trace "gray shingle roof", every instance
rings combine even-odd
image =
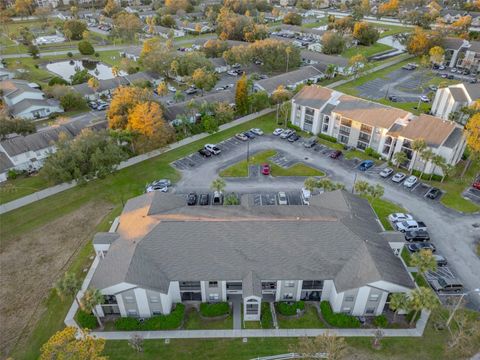
[[[463,84],[469,95],[472,99],[474,101],[478,99],[480,99],[480,83],[473,84],[467,83],[465,83]]]
[[[253,278],[268,280],[334,279],[337,291],[347,290],[382,280],[409,287],[413,285],[400,260],[396,257],[383,237],[375,216],[367,201],[342,191],[337,191],[314,197],[310,206],[270,206],[248,207],[243,205],[226,207],[189,207],[174,194],[147,194],[130,200],[122,213],[118,230],[120,236],[111,246],[106,258],[101,261],[94,275],[92,285],[101,289],[123,282],[129,283],[167,293],[169,281],[227,280],[252,279],[247,293],[258,294],[258,283]]]
[[[8,156],[2,151],[0,151],[0,173],[2,173],[9,169],[13,167],[13,163],[9,160]]]
[[[461,128],[456,127],[448,137],[445,141],[443,145],[444,146],[448,148],[454,148],[459,142],[462,138],[463,136],[463,132]]]
[[[312,66],[306,66],[299,69],[292,71],[266,79],[255,82],[269,93],[271,93],[281,85],[286,86],[290,86],[309,79],[315,77],[322,75],[322,73],[318,70]]]
[[[15,79],[5,80],[0,82],[0,88],[3,92],[3,97],[11,98],[19,95],[24,92],[30,92],[41,93],[41,91],[37,89],[30,87],[28,81]]]
[[[450,87],[450,91],[452,95],[452,96],[456,101],[461,102],[463,103],[468,101],[467,97],[462,88],[456,87]]]
[[[11,113],[15,116],[28,109],[33,106],[39,106],[44,108],[55,107],[53,106],[58,106],[58,103],[56,103],[50,99],[24,99],[12,106],[11,109]]]
[[[119,236],[120,235],[116,233],[106,232],[96,233],[93,239],[93,244],[112,244]]]

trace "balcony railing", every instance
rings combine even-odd
[[[241,283],[235,284],[228,284],[227,282],[226,289],[229,290],[242,290],[242,285]]]

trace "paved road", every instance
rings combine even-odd
[[[101,121],[105,120],[106,111],[88,111],[90,112],[83,113],[79,115],[69,118],[62,123],[62,125],[70,123],[75,123],[82,127],[86,127],[92,125]],[[46,124],[37,127],[38,132],[44,131],[58,126],[57,124],[51,125]]]
[[[438,202],[431,201],[406,191],[402,185],[398,186],[389,180],[382,180],[378,175],[378,168],[366,173],[352,169],[352,163],[333,160],[325,155],[303,147],[299,142],[292,144],[270,135],[253,140],[250,144],[250,154],[267,149],[276,149],[286,152],[291,157],[310,165],[323,170],[334,180],[345,184],[347,189],[352,189],[355,173],[358,180],[366,180],[370,182],[381,184],[385,189],[385,198],[401,205],[418,218],[426,222],[439,253],[447,258],[452,269],[461,278],[467,289],[480,288],[480,260],[474,253],[474,239],[480,237],[480,230],[472,226],[480,221],[480,215],[464,215],[446,208]],[[181,170],[182,178],[175,188],[177,192],[186,193],[190,191],[208,191],[212,180],[218,177],[218,173],[221,169],[246,157],[246,144],[244,151],[240,148],[225,152],[220,156],[203,161],[200,165],[192,169]],[[262,176],[254,179],[226,179],[226,191],[247,192],[300,190],[304,179],[296,178],[275,178]],[[474,307],[480,309],[480,296],[470,295],[469,299]]]

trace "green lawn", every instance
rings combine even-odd
[[[233,318],[230,313],[225,319],[205,319],[200,316],[198,311],[192,308],[190,308],[185,315],[183,329],[190,330],[213,329],[233,329]]]
[[[423,275],[419,273],[414,272],[412,273],[411,273],[414,279],[418,286],[423,287],[430,287],[427,281]]]
[[[380,43],[376,42],[370,46],[365,46],[361,45],[357,46],[353,46],[347,49],[342,52],[341,56],[346,58],[349,59],[353,56],[359,54],[363,55],[367,58],[376,54],[387,51],[393,49],[393,48],[387,45]]]
[[[401,256],[407,266],[411,266],[411,255],[409,251],[406,247],[403,247],[402,249]]]
[[[28,336],[26,341],[23,341],[14,348],[10,356],[15,359],[38,359],[41,346],[57,331],[61,330],[64,326],[64,318],[73,301],[73,298],[67,298],[62,301],[57,295],[53,288],[43,303],[45,309],[36,323],[32,324],[33,328],[31,334]],[[72,264],[66,271],[75,273],[78,277],[83,278],[86,274],[83,270],[91,265],[90,257],[94,254],[92,243],[88,242],[78,253],[74,254]],[[122,207],[118,206],[107,214],[100,224],[96,227],[95,231],[108,231],[114,218],[120,214]]]
[[[284,168],[273,163],[269,159],[278,153],[274,150],[268,150],[256,154],[250,157],[249,162],[247,165],[247,160],[243,160],[221,171],[219,176],[226,177],[244,177],[248,176],[248,164],[251,165],[259,165],[265,163],[269,163],[271,168],[271,175],[274,176],[324,176],[325,174],[321,171],[311,167],[302,163],[298,163],[288,168]]]
[[[382,159],[374,158],[368,155],[364,152],[359,150],[353,149],[346,152],[345,151],[344,157],[347,159],[352,159],[356,158],[362,160],[372,160],[374,161],[376,165],[382,164],[385,161]]]
[[[389,214],[398,212],[402,213],[406,213],[407,211],[398,205],[383,199],[377,199],[373,200],[368,197],[366,197],[369,201],[373,209],[377,215],[386,231],[393,230],[392,226],[388,220],[388,216]]]
[[[164,340],[145,340],[144,345],[144,351],[140,353],[136,352],[128,345],[128,341],[110,341],[106,343],[105,353],[111,359],[120,360],[137,359],[141,360],[156,359],[192,360],[192,358],[202,360],[245,360],[265,356],[288,353],[298,344],[298,338],[250,338],[245,343],[240,339],[175,339],[166,344]],[[396,360],[412,359],[431,360],[443,359],[448,360],[455,360],[459,359],[458,353],[445,354],[445,344],[450,336],[447,330],[441,331],[435,330],[430,321],[427,326],[423,337],[385,338],[381,339],[382,347],[378,351],[372,348],[372,338],[358,337],[349,337],[345,338],[348,348],[346,358],[381,360],[385,359]],[[478,313],[471,311],[463,311],[473,318],[478,317]]]
[[[305,309],[305,313],[301,316],[297,318],[296,316],[286,317],[281,315],[277,313],[277,318],[279,327],[283,329],[294,328],[302,329],[307,328],[323,328],[326,326],[320,318],[316,308],[312,305],[306,304]]]
[[[318,143],[326,146],[332,149],[339,150],[343,150],[344,148],[343,144],[339,143],[335,143],[321,138],[318,138]]]
[[[388,30],[383,32],[380,35],[381,38],[400,33],[409,32],[413,31],[413,28],[409,27],[393,25],[389,25],[372,22],[369,22],[377,28],[386,29]]]

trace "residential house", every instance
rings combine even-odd
[[[15,71],[9,70],[4,68],[0,68],[0,81],[12,79],[15,77]]]
[[[120,55],[121,56],[130,59],[134,61],[138,61],[140,58],[142,51],[142,47],[140,46],[131,46],[119,51]]]
[[[13,164],[5,153],[0,151],[0,182],[5,182],[8,178],[8,173],[10,169],[13,169]]]
[[[221,58],[209,58],[210,61],[214,67],[214,71],[217,73],[224,73],[230,70],[231,66],[226,63],[225,59]]]
[[[191,34],[201,34],[213,32],[215,29],[207,22],[195,22],[183,21],[178,19],[176,20],[177,28],[183,30],[185,34],[186,33]]]
[[[144,318],[170,313],[177,303],[193,304],[240,300],[243,304],[243,320],[248,321],[259,320],[261,316],[261,302],[300,301],[328,301],[334,312],[363,316],[376,316],[382,314],[390,293],[408,293],[416,286],[396,253],[403,245],[401,238],[399,244],[391,242],[391,236],[383,231],[375,214],[367,201],[345,191],[338,190],[312,197],[309,206],[249,206],[247,200],[236,206],[187,206],[184,197],[169,193],[153,192],[128,200],[114,232],[96,234],[93,241],[99,260],[90,285],[100,290],[106,300],[95,308],[101,317],[112,315]]]
[[[176,38],[185,36],[185,31],[181,29],[169,28],[161,26],[154,26],[155,35],[156,34],[166,39],[170,38],[171,37]]]
[[[352,71],[347,59],[339,56],[328,55],[318,52],[303,50],[301,52],[302,62],[306,64],[311,65],[320,71],[324,73],[329,65],[334,65],[336,70],[335,73],[338,73],[342,75],[349,75]]]
[[[461,126],[452,121],[443,120],[437,117],[425,115],[415,116],[407,111],[351,96],[328,88],[316,86],[309,86],[303,88],[292,100],[292,109],[290,121],[303,130],[315,134],[323,134],[334,138],[341,144],[363,151],[369,147],[378,153],[386,160],[393,160],[395,153],[402,151],[406,153],[408,161],[402,165],[410,169],[424,170],[424,164],[419,161],[412,161],[414,154],[411,148],[413,140],[424,139],[429,147],[435,154],[442,155],[448,164],[454,165],[458,163],[465,147],[465,140]],[[431,164],[427,164],[426,170],[442,175],[442,171]]]
[[[0,82],[0,89],[2,92],[2,97],[4,102],[8,108],[9,113],[16,118],[21,118],[31,120],[44,118],[54,113],[59,113],[64,111],[57,101],[50,99],[46,99],[43,92],[37,88],[38,85],[23,80],[11,79],[9,80],[4,80]]]
[[[138,72],[133,74],[125,75],[124,77],[128,82],[130,85],[134,85],[138,82],[142,81],[146,81],[150,83],[152,86],[156,87],[163,79],[156,74],[151,72],[143,71],[142,72]]]
[[[438,89],[435,95],[432,106],[432,114],[443,119],[447,120],[456,113],[459,115],[461,108],[472,105],[476,101],[480,99],[480,84],[461,83]],[[469,116],[464,117],[460,116],[457,121],[464,125]]]
[[[270,95],[281,85],[289,89],[293,90],[299,85],[309,83],[316,83],[324,77],[323,73],[312,66],[305,66],[293,71],[275,76],[265,79],[254,82],[253,88],[255,92],[262,91],[266,91]]]
[[[108,96],[112,95],[115,89],[120,86],[124,86],[130,84],[128,80],[124,77],[120,76],[112,79],[99,80],[99,87],[95,90],[88,85],[88,83],[84,83],[71,86],[71,89],[80,94],[88,100],[94,100],[101,96]]]

